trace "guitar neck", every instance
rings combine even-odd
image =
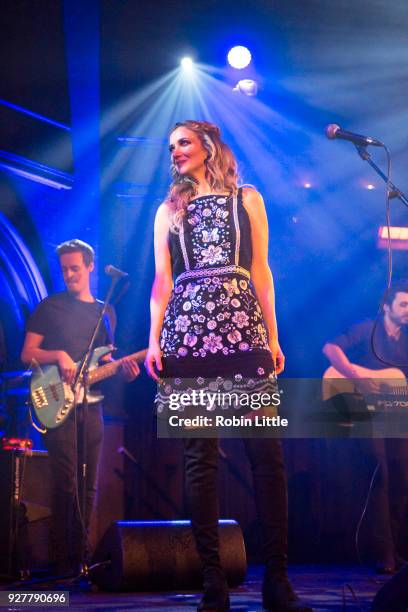
[[[142,350],[120,359],[109,362],[89,372],[88,383],[91,385],[102,380],[103,380],[116,374],[122,363],[126,358],[130,358],[137,361],[138,363],[142,361],[145,357],[147,350]]]

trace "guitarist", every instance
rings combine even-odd
[[[396,367],[408,378],[408,283],[401,283],[391,288],[383,309],[383,315],[376,328],[374,339],[375,355],[371,345],[371,336],[374,323],[369,321],[353,325],[349,331],[325,344],[323,352],[340,375],[353,380],[358,390],[364,393],[379,393],[381,380],[377,378],[368,379],[366,373],[360,372],[357,366],[377,370]],[[379,465],[375,481],[372,500],[375,516],[374,532],[377,540],[378,556],[377,573],[392,573],[400,566],[402,561],[398,554],[398,545],[401,541],[402,529],[408,513],[408,440],[403,438],[393,439],[376,439],[368,441]]]
[[[32,313],[28,321],[21,359],[27,365],[36,362],[41,365],[57,364],[62,378],[67,383],[73,383],[76,372],[75,362],[84,357],[103,304],[94,298],[90,286],[90,276],[94,268],[94,250],[90,245],[77,239],[61,243],[56,250],[67,291],[54,294],[43,300]],[[77,574],[81,558],[81,548],[84,535],[78,512],[77,487],[78,466],[82,466],[81,447],[81,428],[84,416],[81,405],[76,412],[72,411],[64,423],[57,428],[48,430],[44,437],[50,461],[52,484],[52,521],[51,525],[54,563],[57,575]],[[85,529],[89,528],[96,491],[98,465],[103,436],[103,418],[102,405],[98,403],[88,407],[86,429],[86,459],[87,467],[86,490],[86,515],[84,519]],[[95,347],[112,344],[116,320],[113,307],[109,307],[97,336]],[[130,382],[140,373],[136,361],[126,357],[121,367],[123,377]]]

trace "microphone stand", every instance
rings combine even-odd
[[[86,509],[87,509],[86,496],[87,490],[86,486],[87,474],[87,446],[86,442],[88,409],[88,393],[89,387],[88,380],[90,360],[92,355],[96,339],[116,285],[119,280],[119,276],[112,276],[110,286],[105,299],[103,307],[100,313],[85,355],[75,379],[74,386],[74,392],[82,383],[83,389],[82,411],[83,415],[81,440],[82,439],[81,457],[82,461],[81,470],[81,499],[78,505],[81,515],[79,518],[81,525],[83,538],[81,545],[81,567],[79,577],[88,578],[88,567],[87,563],[88,541]],[[77,400],[75,400],[75,411],[78,415],[77,406]],[[77,427],[80,420],[76,419]],[[76,433],[78,441],[78,428]],[[78,443],[77,444],[77,453],[78,451]]]
[[[391,285],[392,279],[392,254],[389,217],[389,203],[391,199],[398,198],[404,205],[408,207],[408,200],[404,193],[399,189],[395,185],[381,170],[372,160],[370,155],[366,148],[367,144],[363,146],[355,145],[359,156],[371,166],[379,176],[383,179],[387,186],[387,215],[388,237],[388,284],[381,304],[380,305],[371,336],[371,346],[373,354],[377,357],[377,359],[388,366],[400,368],[406,366],[406,364],[398,364],[390,362],[385,359],[378,354],[375,345],[374,339],[380,313],[382,313]],[[389,166],[390,168],[390,154],[386,146],[382,145],[388,154]]]
[[[404,193],[399,189],[392,183],[377,165],[376,163],[372,161],[371,156],[366,147],[361,145],[355,145],[358,153],[361,158],[368,163],[383,180],[389,185],[390,189],[388,193],[388,196],[390,199],[397,198],[406,206],[408,207],[408,200]]]

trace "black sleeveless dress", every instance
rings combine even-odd
[[[169,394],[186,389],[186,380],[190,388],[216,390],[238,390],[250,393],[272,393],[276,391],[276,378],[265,325],[260,307],[252,289],[250,275],[252,252],[250,220],[242,202],[242,190],[235,196],[205,195],[190,201],[179,232],[168,234],[175,283],[165,314],[160,336],[160,344],[163,362],[162,383],[158,388],[156,399],[156,409],[160,414],[168,405]]]

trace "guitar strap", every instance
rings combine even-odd
[[[112,312],[112,307],[108,305],[108,309],[103,318],[103,323],[104,323],[107,334],[108,340],[108,344],[114,344],[114,335],[111,318],[110,319],[109,313]],[[97,300],[97,301],[101,308],[103,308],[103,303],[101,300]]]
[[[114,343],[113,333],[111,323],[109,316],[110,315],[106,312],[103,318],[107,333],[108,337],[108,342],[113,345]]]

